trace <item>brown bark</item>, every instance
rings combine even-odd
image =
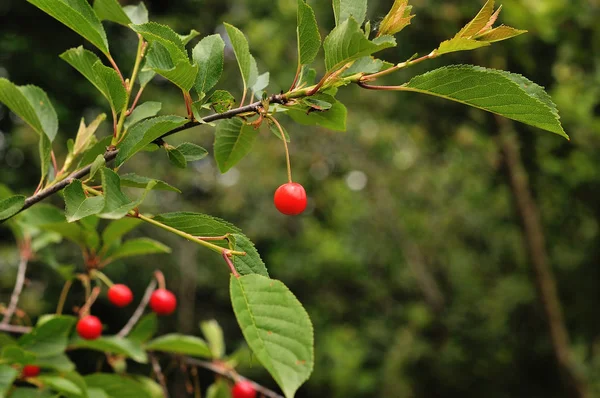
[[[533,277],[539,301],[542,306],[552,344],[553,353],[562,378],[570,397],[581,398],[589,396],[587,383],[576,370],[570,347],[569,337],[563,316],[562,310],[555,279],[549,260],[542,223],[538,206],[532,194],[527,172],[524,167],[520,153],[520,148],[508,121],[498,119],[500,133],[498,142],[503,154],[508,173],[514,201],[522,224],[524,239],[533,271]]]

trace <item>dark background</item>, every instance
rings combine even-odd
[[[316,360],[314,373],[297,397],[568,397],[555,362],[547,323],[536,291],[530,256],[497,119],[481,111],[417,94],[369,92],[349,86],[339,96],[349,109],[348,132],[339,133],[296,125],[289,119],[281,119],[292,138],[291,150],[294,179],[304,184],[309,195],[309,211],[297,218],[282,217],[272,206],[272,193],[286,178],[282,142],[264,130],[250,155],[226,175],[220,175],[210,156],[183,172],[170,166],[164,153],[142,154],[123,169],[162,179],[182,189],[183,194],[152,193],[142,210],[154,213],[181,210],[205,212],[234,222],[255,242],[273,277],[283,280],[306,307],[315,325]],[[550,133],[518,124],[505,125],[510,142],[517,145],[546,239],[545,249],[558,285],[576,374],[586,382],[592,396],[600,395],[599,253],[600,115],[600,3],[596,0],[506,0],[500,21],[530,33],[477,51],[452,54],[414,67],[384,80],[399,85],[417,73],[450,63],[468,63],[517,71],[547,88],[559,108],[570,142]],[[107,108],[102,96],[57,55],[84,40],[23,0],[0,0],[0,75],[18,84],[35,84],[47,91],[60,117],[60,133],[54,148],[62,159],[66,139],[75,135],[82,114],[88,122]],[[181,301],[177,314],[161,321],[161,332],[199,333],[198,321],[216,318],[224,328],[230,353],[244,343],[228,301],[228,270],[217,255],[145,226],[134,234],[158,238],[173,248],[173,254],[128,260],[106,269],[112,279],[128,284],[141,296],[154,268],[161,268]],[[290,87],[296,64],[294,0],[146,1],[152,19],[169,25],[181,34],[195,28],[205,35],[223,31],[223,20],[236,25],[247,34],[260,71],[270,70],[272,94]],[[381,54],[388,61],[399,62],[418,52],[423,55],[457,32],[481,7],[481,1],[413,0],[414,22],[398,36],[399,46]],[[17,192],[32,193],[39,179],[36,135],[0,105],[0,181]],[[22,296],[21,307],[32,317],[54,310],[62,284],[60,276],[41,261],[32,263],[28,276],[32,280]],[[14,282],[17,254],[9,230],[0,229],[0,299],[6,303]],[[135,34],[113,24],[106,25],[113,55],[128,74],[136,44]],[[156,79],[142,99],[164,101],[163,114],[186,112],[177,89]],[[132,309],[116,312],[103,299],[93,309],[115,333],[128,318]],[[170,138],[169,143],[192,141],[212,150],[212,128],[200,127]],[[230,50],[220,88],[229,89],[239,98],[241,82]],[[330,1],[312,1],[324,37],[334,25]],[[239,372],[275,389],[275,384],[256,362],[244,360]],[[62,263],[83,266],[78,248],[67,243],[56,253]],[[384,16],[393,1],[370,1],[368,17],[376,23]],[[94,371],[93,353],[75,354],[83,371]],[[173,368],[168,375],[173,391],[182,391],[183,380]],[[201,373],[205,387],[213,376]],[[63,206],[58,195],[49,201]]]

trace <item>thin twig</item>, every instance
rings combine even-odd
[[[17,307],[20,295],[22,291],[25,280],[25,275],[30,254],[29,251],[29,243],[25,241],[24,245],[25,247],[21,249],[20,257],[20,261],[18,267],[17,277],[16,281],[10,301],[9,305],[2,320],[1,325],[8,325]]]
[[[33,328],[32,327],[4,324],[0,324],[0,331],[8,332],[11,333],[26,334],[31,332]]]
[[[150,354],[149,353],[149,357],[150,359],[152,364],[153,370],[163,390],[163,392],[164,398],[169,398],[168,389],[167,387],[165,378],[159,363],[157,359],[154,355]]]
[[[156,287],[156,281],[153,279],[149,284],[142,299],[139,304],[132,316],[127,323],[121,330],[116,336],[125,337],[137,323],[141,317],[149,301],[152,294]]]
[[[239,381],[246,381],[252,384],[255,390],[266,397],[271,398],[284,398],[283,396],[257,383],[238,374],[235,370],[210,362],[191,358],[187,357],[183,357],[184,361],[189,364],[201,367],[228,378],[236,382]]]

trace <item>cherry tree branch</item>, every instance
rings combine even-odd
[[[6,324],[0,324],[0,331],[19,334],[26,334],[31,332],[33,328],[25,326],[21,326]]]
[[[0,325],[5,326],[9,324],[14,313],[17,307],[18,301],[24,285],[27,266],[30,255],[29,244],[28,242],[25,242],[23,247],[20,252],[20,261],[18,266],[17,277],[11,298],[7,309],[4,315],[2,322],[0,322]]]
[[[239,381],[246,381],[250,383],[257,392],[268,398],[284,398],[283,396],[255,382],[240,375],[234,370],[221,365],[206,361],[185,357],[182,359],[188,364],[198,366],[228,378],[236,382]]]
[[[251,104],[232,109],[222,113],[216,113],[208,116],[199,121],[196,120],[187,122],[187,123],[164,134],[156,140],[158,142],[164,138],[182,131],[204,124],[220,120],[232,118],[241,114],[257,112],[262,106],[262,102],[258,101]],[[24,211],[35,204],[60,191],[70,184],[73,180],[82,178],[90,173],[92,165],[90,164],[72,173],[64,179],[46,188],[27,198],[23,207],[19,212]],[[118,149],[108,150],[103,157],[107,163],[115,159],[118,153]],[[285,103],[286,99],[284,95],[272,95],[268,100],[272,103]]]
[[[157,282],[153,279],[147,287],[143,297],[138,306],[129,320],[126,324],[117,335],[119,337],[124,337],[128,335],[131,330],[137,323],[141,317],[156,287]]]

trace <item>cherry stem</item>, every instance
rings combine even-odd
[[[96,270],[92,270],[90,274],[93,278],[97,278],[103,282],[109,288],[113,286],[114,284],[105,274],[100,271]]]
[[[98,285],[92,289],[90,296],[82,308],[80,309],[79,314],[80,318],[84,316],[89,315],[90,309],[91,307],[98,297],[100,293],[101,289]]]
[[[157,284],[155,280],[152,280],[149,284],[138,306],[131,317],[123,328],[118,332],[117,337],[126,337],[133,328],[137,323],[143,314],[146,307],[155,289]]]
[[[227,251],[227,250],[223,252],[223,258],[224,258],[232,273],[236,278],[239,278],[240,276],[230,258],[230,251]]]
[[[282,127],[278,121],[273,117],[271,115],[267,115],[267,116],[276,126],[281,134],[285,149],[286,156],[287,168],[288,179],[289,183],[292,183],[291,165],[289,151],[286,138]]]
[[[109,61],[115,70],[118,74],[124,87],[127,88],[127,85],[119,68],[115,61],[110,54],[107,54],[107,57]]]
[[[154,276],[158,283],[159,290],[160,289],[166,289],[166,283],[164,275],[160,270],[156,270],[154,273]]]
[[[56,312],[57,315],[61,315],[63,310],[66,299],[70,289],[73,283],[72,279],[66,281],[60,294]]]
[[[292,84],[289,90],[287,91],[293,91],[296,87],[301,71],[301,66],[299,62],[298,65],[296,73]]]

